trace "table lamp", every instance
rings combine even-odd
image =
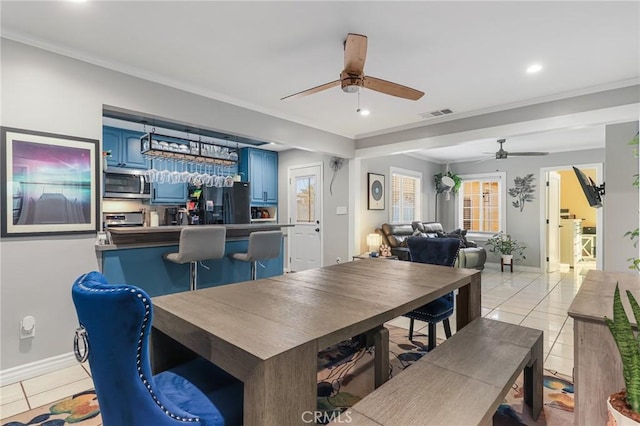
[[[382,240],[380,235],[376,233],[372,233],[367,235],[367,244],[369,247],[370,255],[373,257],[377,256],[379,247],[380,247]]]

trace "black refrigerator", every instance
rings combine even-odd
[[[194,212],[198,215],[200,224],[250,224],[250,187],[248,182],[234,182],[232,187],[209,187],[203,186],[199,188],[189,188],[190,201],[195,201],[195,207]],[[193,196],[198,193],[197,197]]]

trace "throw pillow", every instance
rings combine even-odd
[[[467,246],[467,241],[465,236],[467,231],[465,230],[457,229],[447,234],[446,233],[446,237],[452,238],[456,238],[460,240],[460,247],[462,248],[466,248]]]

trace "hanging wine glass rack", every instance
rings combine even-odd
[[[172,136],[163,135],[153,132],[144,134],[140,139],[142,154],[155,158],[176,159],[189,162],[206,164],[229,165],[237,164],[238,160],[238,152],[236,148],[211,143]]]

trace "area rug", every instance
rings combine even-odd
[[[323,350],[318,356],[318,410],[327,412],[324,418],[335,418],[339,412],[346,410],[373,390],[373,349],[359,349],[357,342],[348,341]],[[571,378],[550,370],[544,369],[543,411],[537,421],[533,421],[523,400],[523,375],[519,376],[494,416],[493,423],[499,426],[524,425],[535,425],[564,426],[573,424],[573,408],[574,404],[573,385]],[[406,329],[387,325],[390,337],[390,378],[407,368],[427,352],[427,335],[415,332],[413,341],[408,341],[408,333]],[[438,344],[443,341],[438,338]]]
[[[54,403],[39,407],[3,420],[2,426],[62,426],[71,424],[85,426],[100,426],[102,423],[99,413],[97,398],[94,390],[89,390],[74,395]]]

